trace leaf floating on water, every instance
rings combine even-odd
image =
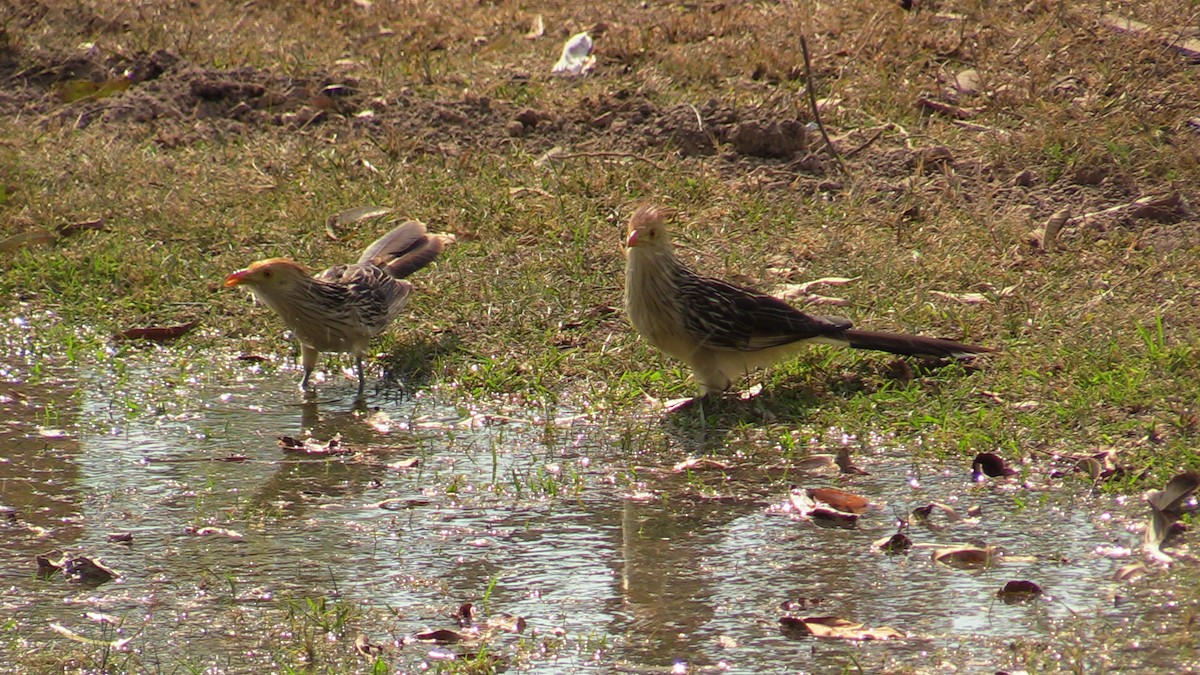
[[[157,326],[127,329],[116,335],[118,340],[142,340],[162,343],[175,340],[189,333],[199,325],[199,321],[195,320],[187,323],[162,327]]]
[[[374,504],[374,507],[386,510],[393,511],[423,507],[429,505],[429,500],[418,499],[390,498]]]
[[[203,536],[218,535],[227,537],[236,540],[241,540],[244,538],[242,534],[234,530],[230,529],[214,527],[189,527],[184,528],[185,533],[196,536]]]
[[[452,616],[458,623],[461,627],[468,627],[474,622],[476,613],[473,603],[463,603]]]
[[[355,640],[354,645],[356,651],[365,656],[371,657],[381,654],[385,648],[381,645],[372,643],[366,634],[359,634]]]
[[[806,491],[802,493],[794,488],[789,495],[789,501],[800,517],[809,520],[814,524],[823,527],[855,528],[859,515],[855,513],[839,510],[830,506],[821,505]]]
[[[97,560],[83,556],[67,557],[61,568],[64,576],[68,582],[86,584],[92,586],[98,586],[120,576],[118,573]]]
[[[835,456],[828,454],[815,454],[796,462],[794,466],[796,470],[812,473],[831,471],[837,466]]]
[[[997,592],[997,596],[1007,604],[1014,604],[1029,601],[1043,594],[1042,588],[1034,582],[1026,580],[1013,580],[1006,583],[1004,587]]]
[[[110,533],[106,536],[109,542],[127,544],[131,544],[133,541],[133,536],[131,532],[119,532],[117,533]]]
[[[439,644],[456,644],[469,638],[458,632],[447,629],[438,629],[415,634],[414,633],[413,638],[420,641],[433,642]]]
[[[690,458],[674,465],[673,471],[677,473],[700,470],[711,469],[725,470],[730,468],[730,464],[713,458],[705,458]]]
[[[65,553],[61,550],[55,549],[46,553],[35,556],[35,560],[38,566],[38,571],[37,575],[39,579],[45,579],[62,570],[62,568],[66,560]]]
[[[1009,467],[1003,459],[998,455],[994,453],[979,453],[974,459],[972,463],[972,471],[976,481],[980,480],[980,474],[992,477],[1010,476],[1019,473],[1018,471]]]
[[[958,522],[961,518],[953,507],[943,503],[933,502],[924,506],[914,508],[910,513],[910,520],[913,521],[927,524],[935,510],[943,512],[949,522]]]
[[[884,626],[876,628],[868,628],[863,624],[832,616],[820,617],[781,617],[780,622],[785,631],[799,632],[803,631],[818,638],[839,639],[857,641],[873,640],[906,639],[905,634],[890,627]]]
[[[818,502],[826,504],[839,511],[857,514],[861,514],[867,511],[871,505],[866,498],[835,488],[807,488],[806,493],[812,499]]]
[[[335,437],[326,442],[322,442],[310,437],[301,441],[289,436],[281,436],[276,438],[279,446],[284,452],[301,453],[312,456],[330,456],[350,454],[354,452],[351,448],[342,445],[340,438]]]
[[[725,635],[721,635],[716,638],[717,646],[723,649],[736,649],[738,645],[737,641],[732,637]]]
[[[386,434],[390,432],[396,424],[387,413],[382,411],[376,411],[366,418],[366,424],[379,433]]]
[[[886,537],[882,538],[873,542],[872,546],[885,552],[890,553],[902,553],[908,551],[913,545],[909,537],[900,532]]]
[[[999,556],[997,550],[992,546],[985,547],[961,546],[937,549],[933,552],[932,559],[937,562],[960,569],[981,569],[992,565]]]
[[[526,621],[523,617],[502,613],[497,616],[488,618],[486,624],[489,629],[494,629],[510,633],[522,634],[526,627]]]
[[[414,468],[418,466],[420,462],[419,458],[415,457],[409,458],[388,464],[387,467],[395,470],[404,470]]]

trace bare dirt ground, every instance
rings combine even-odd
[[[713,157],[723,172],[751,183],[806,192],[850,190],[885,195],[911,194],[913,172],[932,174],[933,189],[944,189],[947,181],[967,195],[987,195],[999,212],[1020,207],[1022,215],[1038,223],[1064,207],[1076,215],[1095,212],[1155,193],[1157,206],[1127,209],[1092,217],[1085,224],[1094,233],[1113,227],[1135,230],[1135,246],[1167,250],[1197,246],[1193,186],[1172,179],[1154,186],[1122,164],[1122,151],[1067,157],[1062,177],[979,149],[980,141],[1003,144],[1014,131],[991,125],[1000,116],[1024,126],[1039,121],[1021,119],[1036,102],[1078,114],[1118,105],[1133,95],[1156,111],[1176,110],[1174,125],[1154,131],[1156,140],[1194,156],[1199,123],[1188,115],[1191,86],[1180,80],[1186,57],[1147,35],[1123,34],[1102,25],[1086,28],[1096,46],[1069,41],[1054,58],[1068,63],[1078,51],[1134,45],[1142,49],[1129,67],[1149,72],[1137,75],[1142,91],[1119,91],[1109,75],[1081,72],[1067,63],[1039,83],[1015,68],[1004,74],[948,65],[969,61],[998,28],[963,29],[972,17],[929,8],[935,33],[919,37],[944,62],[927,90],[918,92],[917,109],[975,134],[958,147],[920,142],[898,125],[838,126],[839,108],[851,107],[853,93],[834,97],[826,117],[843,153],[860,174],[853,185],[841,175],[816,133],[803,98],[740,104],[737,90],[696,103],[666,101],[661,91],[624,80],[569,102],[523,94],[507,99],[465,87],[458,97],[439,96],[437,88],[402,86],[355,76],[349,66],[285,73],[276,68],[244,66],[215,68],[173,48],[138,51],[46,44],[14,40],[23,30],[54,19],[52,9],[34,1],[9,6],[6,38],[0,45],[0,114],[39,127],[67,127],[100,133],[149,138],[165,149],[269,132],[302,130],[328,137],[362,136],[374,139],[394,153],[460,155],[514,148],[535,155],[568,146],[571,153],[645,153],[658,156]],[[628,25],[613,29],[601,22],[596,77],[619,76],[653,60],[654,53],[633,42]],[[661,18],[661,47],[726,37],[737,30],[712,18],[715,28],[698,20],[689,36],[679,12],[745,18],[750,10],[714,3],[673,12],[678,25]],[[747,83],[773,82],[803,88],[801,65],[748,61]],[[135,22],[106,16],[100,8],[80,25],[116,40],[137,29]],[[534,87],[542,71],[506,64],[496,76],[513,92]],[[846,50],[816,59],[817,78],[836,74]],[[1048,15],[1053,9],[1032,3],[1022,10],[1029,19]]]

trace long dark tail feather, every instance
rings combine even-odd
[[[453,237],[449,235],[427,233],[425,225],[418,221],[410,220],[398,226],[372,243],[361,255],[358,262],[375,264],[396,278],[405,278],[432,262],[444,249],[447,244],[453,242]]]
[[[843,334],[848,341],[851,348],[874,350],[903,355],[939,358],[970,358],[980,354],[996,351],[990,348],[967,344],[947,339],[878,331],[869,331],[850,329]]]

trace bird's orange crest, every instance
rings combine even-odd
[[[254,262],[246,268],[247,272],[252,274],[265,269],[290,268],[306,274],[304,267],[292,260],[285,258],[271,258]]]

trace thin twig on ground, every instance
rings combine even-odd
[[[821,119],[816,99],[809,53],[805,36],[801,34],[800,39],[805,66],[805,72],[806,86],[812,114],[815,122],[830,153],[834,157],[843,173],[849,175],[850,173],[841,156],[832,142]]]

